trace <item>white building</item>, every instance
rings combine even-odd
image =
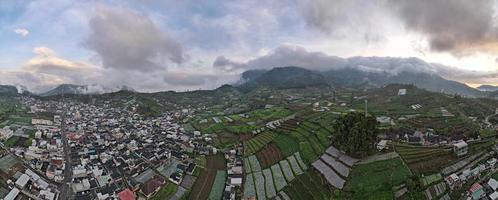
[[[454,152],[457,156],[463,156],[467,154],[468,152],[468,144],[464,141],[460,141],[460,142],[453,144],[453,148]]]
[[[1,129],[0,130],[0,139],[2,140],[6,140],[13,136],[14,132],[10,129],[11,128],[7,126]]]

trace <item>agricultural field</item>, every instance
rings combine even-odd
[[[322,200],[331,199],[330,194],[333,194],[328,188],[325,181],[318,175],[314,171],[310,170],[298,176],[292,181],[284,188],[285,193],[289,195],[293,199],[299,199]]]
[[[189,194],[188,199],[208,199],[212,189],[212,187],[216,178],[218,170],[226,170],[226,162],[223,155],[219,154],[218,155],[206,156],[206,164],[204,168],[198,177],[194,184],[190,193]]]
[[[405,127],[414,129],[423,128],[431,128],[443,135],[462,134],[466,136],[473,136],[473,135],[477,136],[479,133],[479,128],[476,124],[471,121],[466,117],[443,117],[440,116],[436,117],[418,117],[403,121],[398,125]]]
[[[395,146],[395,150],[401,157],[405,162],[413,173],[420,174],[428,174],[437,172],[458,159],[454,156],[451,148],[444,148],[428,147],[408,145],[403,145],[399,144]]]
[[[300,167],[300,164],[303,164],[300,158],[297,154],[290,156],[286,159],[283,159],[271,166],[263,170],[253,170],[253,173],[246,173],[246,180],[244,184],[244,198],[258,196],[258,199],[271,199],[277,196],[279,192],[282,192],[285,187],[299,175],[303,174],[303,169],[306,169],[308,167]],[[251,156],[247,160],[251,160],[250,158],[255,156]],[[288,162],[293,163],[292,168],[290,163]],[[244,161],[249,162],[251,161]]]
[[[320,132],[318,130],[314,130],[304,123],[291,132],[290,136],[294,138],[298,141],[300,151],[302,155],[304,160],[308,163],[310,163],[315,160],[319,158],[320,155],[324,152],[326,148],[329,144],[328,136],[330,133],[324,131]],[[319,139],[318,135],[322,135],[319,137],[323,139]]]
[[[270,144],[257,153],[256,152],[256,156],[258,159],[260,164],[263,169],[267,168],[281,160],[283,157],[282,153],[280,151],[276,145],[272,143],[270,143]]]
[[[343,191],[341,191],[338,197],[342,199],[394,199],[392,188],[401,185],[412,176],[408,168],[405,166],[400,158],[395,158],[390,160],[378,161],[366,164],[362,164],[353,166],[352,171],[347,181]]]
[[[259,134],[253,138],[249,140],[244,142],[244,155],[246,156],[251,155],[257,152],[262,148],[272,141],[277,135],[276,133],[271,132],[267,131]]]
[[[287,156],[291,155],[296,152],[299,151],[299,145],[291,136],[284,134],[279,134],[278,136],[274,138],[273,142],[280,150],[283,156],[287,157]]]
[[[169,199],[177,192],[178,188],[178,186],[177,185],[173,183],[168,181],[165,186],[162,187],[157,194],[152,197],[151,200],[158,200]]]
[[[283,107],[272,107],[274,108],[262,109],[256,110],[248,112],[242,115],[216,116],[208,117],[197,120],[190,124],[194,128],[203,132],[204,133],[213,134],[218,133],[224,131],[234,134],[239,134],[250,133],[254,130],[264,127],[266,122],[277,120],[292,114],[293,112]],[[214,119],[215,117],[218,121],[219,119],[218,124]]]
[[[222,197],[225,185],[225,183],[227,175],[226,171],[222,170],[218,170],[216,174],[216,177],[210,193],[209,195],[209,199],[221,199]]]

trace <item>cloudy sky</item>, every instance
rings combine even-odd
[[[497,4],[491,0],[468,1],[464,0],[285,0],[252,1],[186,0],[93,0],[83,1],[61,0],[8,0],[0,2],[0,84],[21,84],[36,92],[41,92],[62,83],[94,85],[95,89],[128,86],[140,91],[211,89],[223,84],[238,81],[240,73],[246,70],[294,65],[315,69],[323,69],[341,62],[348,62],[341,58],[357,57],[416,57],[429,63],[430,71],[475,86],[482,84],[498,84],[498,39]],[[382,70],[383,65],[372,65]]]

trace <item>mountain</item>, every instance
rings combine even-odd
[[[243,83],[237,86],[237,87],[243,91],[249,91],[256,88],[261,87],[268,87],[277,89],[300,88],[315,86],[327,86],[328,84],[324,76],[320,73],[299,67],[292,67],[280,67],[274,68],[268,71],[260,70],[253,70],[247,71],[242,74]]]
[[[411,84],[424,89],[435,92],[440,92],[450,94],[457,94],[474,97],[480,97],[484,96],[484,93],[476,89],[459,82],[445,79],[439,75],[425,72],[405,71],[394,74],[386,72],[369,72],[351,68],[346,68],[342,69],[336,69],[323,72],[323,75],[333,84],[345,87],[358,88],[375,88],[394,83],[405,84]]]
[[[0,85],[0,94],[3,95],[16,95],[20,93],[21,93],[23,92],[19,92],[16,86],[8,85]]]
[[[88,90],[88,86],[81,85],[67,84],[61,84],[55,88],[44,93],[40,94],[40,96],[50,96],[66,94],[86,94]]]
[[[125,85],[113,88],[108,88],[97,84],[85,85],[65,84],[61,84],[55,88],[39,95],[42,96],[51,96],[65,94],[73,94],[77,95],[86,94],[102,94],[115,92],[120,91],[132,92],[132,93],[136,92],[133,88],[126,86]]]
[[[491,92],[498,91],[498,86],[488,85],[482,85],[476,88],[480,90],[480,91],[484,91]]]
[[[449,94],[456,94],[471,97],[484,97],[486,93],[456,81],[446,79],[437,74],[422,70],[399,70],[398,72],[388,71],[382,71],[362,70],[361,67],[365,67],[365,63],[361,63],[361,66],[347,66],[339,68],[333,68],[323,71],[315,71],[298,67],[284,67],[274,68],[270,70],[250,70],[242,73],[240,84],[236,86],[243,91],[247,91],[262,86],[270,87],[278,89],[287,88],[299,88],[312,86],[331,85],[338,87],[344,87],[362,89],[378,88],[390,84],[410,84],[429,91],[438,92]],[[412,58],[411,62],[421,62]]]

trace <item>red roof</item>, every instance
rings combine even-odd
[[[474,183],[476,184],[473,184],[469,190],[472,194],[473,193],[478,190],[482,188],[482,186],[478,183]]]
[[[129,189],[128,188],[124,190],[119,193],[118,194],[119,199],[122,200],[135,200],[136,198],[135,194]]]

